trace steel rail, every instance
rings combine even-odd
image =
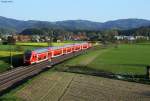
[[[64,55],[52,59],[51,62],[47,61],[42,62],[34,65],[24,66],[24,67],[22,66],[12,70],[10,70],[4,73],[0,74],[0,94],[1,96],[1,92],[2,92],[8,89],[14,85],[15,84],[23,80],[24,80],[24,79],[37,74],[43,70],[44,69],[48,68],[49,66],[52,67],[52,66],[62,62],[66,60],[74,57],[81,54],[81,53],[85,52],[85,50],[81,50],[83,51],[80,51]]]

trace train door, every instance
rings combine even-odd
[[[48,53],[48,60],[51,61],[52,56],[52,52],[50,50]]]
[[[37,55],[35,54],[34,53],[31,59],[31,63],[35,63],[37,60]]]
[[[67,53],[67,48],[64,47],[62,50],[64,55],[65,54]]]
[[[54,55],[54,50],[52,50],[51,52],[51,56],[53,59]]]

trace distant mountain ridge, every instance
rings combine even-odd
[[[26,21],[13,19],[0,16],[0,29],[11,29],[11,30],[19,32],[27,28],[51,28],[58,29],[75,30],[102,30],[116,28],[116,29],[125,30],[129,29],[136,28],[144,26],[150,26],[150,20],[140,19],[121,19],[112,21],[104,22],[105,23],[98,22],[94,22],[86,20],[74,20],[58,21],[54,22],[42,21],[36,21],[32,20]]]

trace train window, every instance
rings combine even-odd
[[[43,58],[39,57],[38,56],[38,60],[41,60]]]
[[[25,58],[28,59],[30,59],[31,55],[31,52],[29,51],[28,50],[25,54]]]
[[[33,58],[37,58],[35,54],[33,57]]]
[[[48,53],[48,56],[52,55],[50,54],[52,53]]]

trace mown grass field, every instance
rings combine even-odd
[[[67,61],[55,67],[58,69],[62,69],[66,68],[66,69],[71,66],[77,67],[79,66],[92,69],[105,71],[110,72],[117,74],[132,74],[141,75],[145,74],[145,67],[150,64],[150,45],[144,44],[140,45],[142,44],[135,45],[137,44],[127,44],[123,45],[119,45],[118,48],[111,47],[104,49],[101,48],[101,47],[94,49],[91,50],[87,53],[83,55],[79,56],[78,57]]]
[[[14,45],[10,46],[12,45],[0,45],[0,51],[10,51],[11,48],[13,52],[14,51],[22,51],[22,52],[26,50],[33,50],[40,47],[36,46],[28,46]]]
[[[111,48],[106,52],[100,55],[92,62],[88,64],[90,68],[91,67],[96,69],[100,69],[116,73],[123,74],[121,73],[130,74],[141,74],[145,73],[145,67],[150,64],[150,49],[150,45],[121,45],[117,48]]]
[[[48,45],[48,43],[44,42],[37,42],[39,43],[35,42],[20,42],[16,43],[16,45],[27,46],[36,46],[47,47]],[[53,41],[52,46],[62,46],[66,44],[68,44],[77,43],[73,41],[67,41],[65,42],[60,42],[56,43],[58,42],[54,42]]]

